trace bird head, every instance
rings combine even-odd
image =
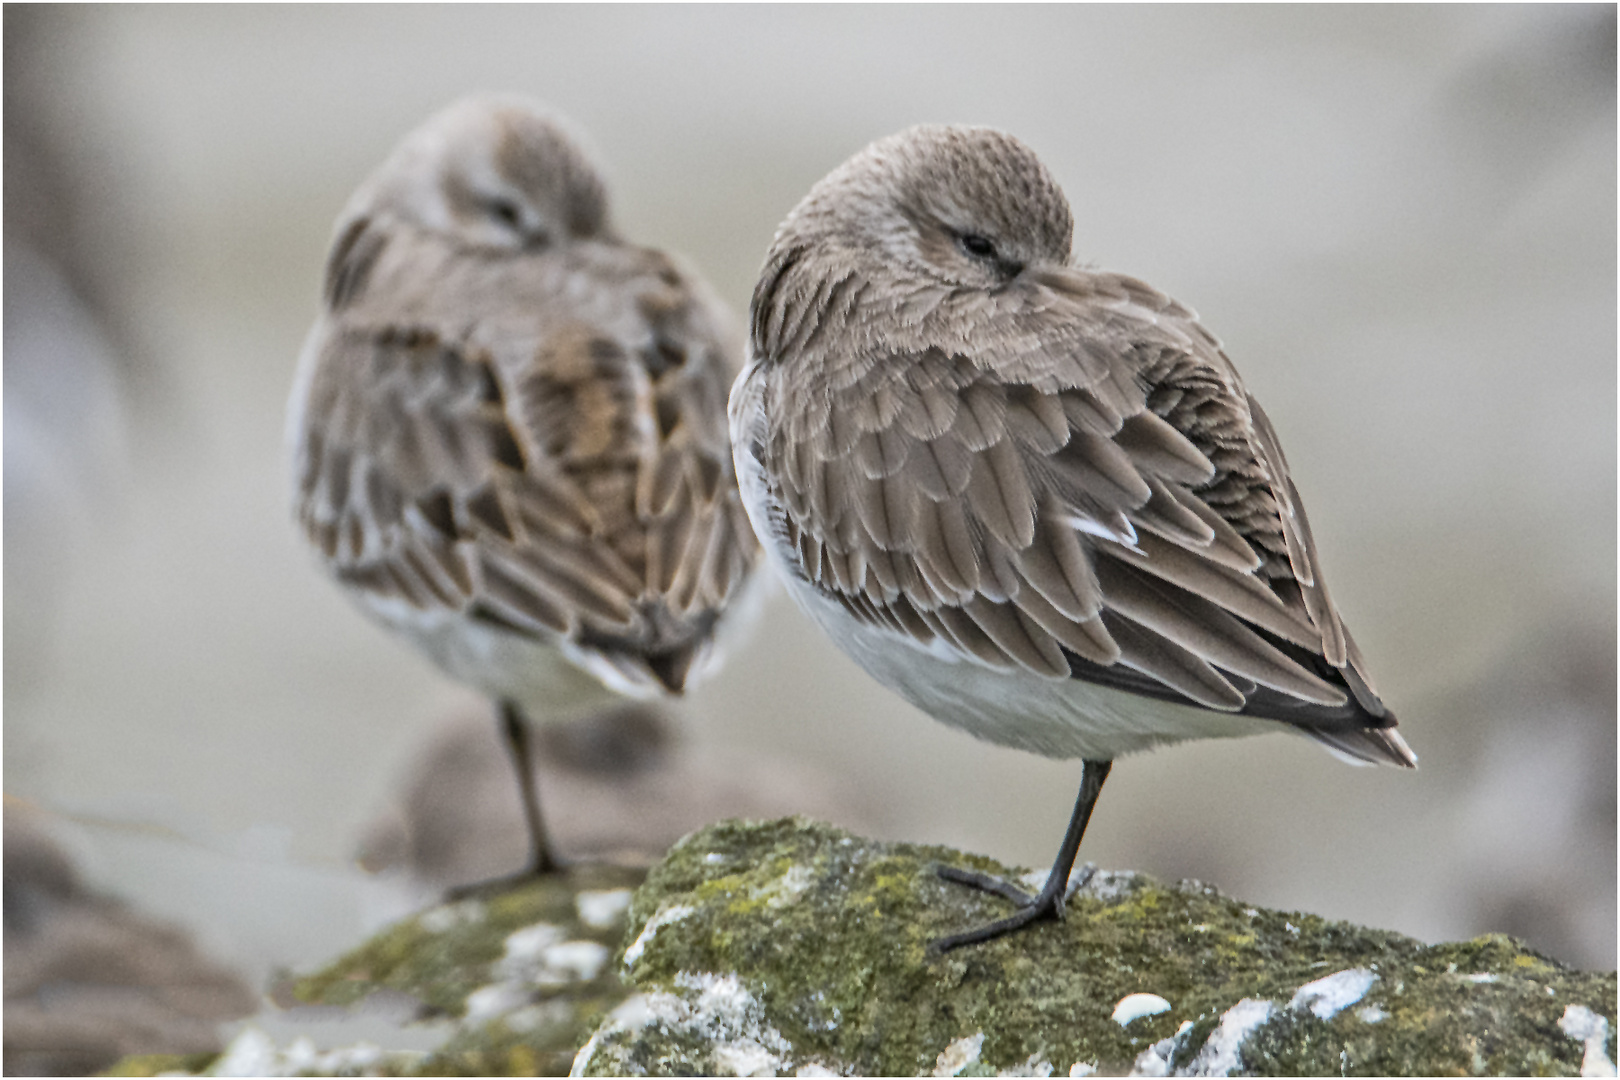
[[[578,136],[560,118],[525,98],[503,95],[466,98],[439,112],[407,136],[358,193],[345,216],[388,216],[444,235],[466,246],[498,250],[534,252],[581,239],[611,236],[604,181]]]
[[[1018,276],[1028,267],[1066,266],[1070,257],[1073,218],[1061,189],[1031,149],[1010,135],[985,127],[925,125],[914,127],[871,144],[817,184],[781,227],[776,246],[791,236],[873,254],[895,268],[954,286],[994,288]]]

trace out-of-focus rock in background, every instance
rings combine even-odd
[[[547,829],[564,860],[649,865],[688,832],[725,817],[774,818],[793,812],[870,827],[881,820],[874,803],[849,780],[771,754],[720,747],[697,752],[680,735],[670,716],[655,706],[631,703],[564,724],[534,726],[535,770]],[[381,883],[371,918],[389,921],[441,898],[448,889],[513,873],[528,855],[528,842],[512,765],[489,708],[457,714],[435,733],[395,796],[362,836],[357,861]]]
[[[1332,588],[1423,766],[1417,774],[1351,769],[1289,737],[1193,744],[1120,762],[1090,827],[1084,859],[1212,882],[1256,902],[1441,940],[1511,929],[1570,964],[1612,967],[1615,950],[1613,675],[1581,657],[1613,656],[1615,619],[1616,170],[1613,6],[1351,7],[6,7],[6,790],[54,811],[87,882],[195,931],[203,947],[261,982],[273,967],[307,965],[352,945],[374,914],[376,883],[353,865],[353,847],[463,693],[355,612],[304,558],[288,520],[282,411],[335,217],[354,186],[420,118],[465,92],[511,89],[547,100],[589,132],[606,163],[624,232],[687,255],[741,314],[775,225],[816,180],[867,142],[919,121],[987,122],[1015,133],[1042,154],[1075,205],[1077,257],[1141,276],[1202,312],[1277,425],[1311,514]],[[752,772],[740,753],[799,763],[869,796],[882,838],[947,844],[1034,866],[1049,862],[1078,781],[1078,766],[982,745],[925,718],[871,682],[780,597],[724,669],[680,708],[690,768]],[[92,328],[30,354],[16,336],[63,307],[91,312]],[[16,239],[51,269],[32,286],[9,250]],[[43,184],[17,179],[30,162],[50,161]]]
[[[194,1054],[220,1050],[219,1023],[254,1013],[259,1002],[239,976],[200,953],[186,932],[135,913],[119,901],[86,890],[67,854],[49,836],[38,815],[8,802],[4,817],[4,1071],[6,1075],[81,1075],[96,1072],[129,1054]]]

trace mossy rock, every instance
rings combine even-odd
[[[187,1055],[159,1054],[128,1055],[98,1075],[117,1077],[150,1077],[179,1074],[196,1074],[209,1067],[219,1056],[215,1053],[200,1053]]]
[[[365,1009],[386,998],[392,1010],[417,1021],[445,1022],[446,1039],[431,1052],[389,1051],[364,1043],[320,1051],[305,1037],[281,1047],[250,1022],[221,1054],[179,1058],[156,1055],[122,1060],[113,1075],[201,1074],[230,1075],[566,1075],[578,1049],[605,1015],[631,992],[615,967],[632,891],[646,877],[643,869],[600,865],[572,867],[565,874],[434,907],[394,925],[316,973],[284,984],[271,995],[289,1008],[301,1005]]]
[[[586,1075],[815,1073],[917,1075],[1142,1073],[1572,1075],[1613,1062],[1615,975],[1571,971],[1503,936],[1432,947],[1398,934],[1249,906],[1193,881],[1170,887],[1135,874],[1098,873],[1069,900],[1067,919],[935,958],[929,940],[1008,914],[1009,902],[939,880],[933,867],[947,862],[1016,878],[1017,872],[948,849],[870,842],[818,823],[796,819],[765,823],[722,822],[679,843],[636,894],[630,915],[625,970],[639,992],[617,1008],[575,1060]],[[1115,1006],[1132,994],[1155,995],[1167,1007],[1121,1024]]]
[[[394,926],[319,972],[295,983],[292,995],[308,1004],[351,1005],[382,991],[407,994],[421,1003],[420,1018],[446,1016],[460,1021],[449,1039],[429,1055],[391,1062],[387,1071],[418,1075],[561,1075],[567,1073],[577,1049],[608,1010],[628,993],[614,966],[630,891],[643,881],[645,870],[608,866],[579,866],[558,877],[536,881],[488,897],[443,905]],[[590,910],[593,896],[601,911]]]
[[[1192,881],[1172,887],[1132,873],[1098,873],[1069,900],[1067,919],[934,958],[928,941],[1003,916],[1008,902],[941,881],[933,868],[942,862],[1017,877],[989,860],[945,849],[869,841],[812,821],[760,822],[724,822],[690,835],[652,872],[590,866],[474,901],[443,905],[404,921],[286,990],[300,1003],[349,1008],[390,998],[411,1016],[444,1025],[446,1039],[431,1052],[386,1051],[360,1044],[319,1052],[303,1038],[283,1048],[250,1026],[218,1058],[128,1058],[116,1068],[123,1076],[192,1071],[321,1075],[628,1074],[1189,1074],[1598,1074],[1614,1060],[1615,975],[1571,971],[1503,936],[1431,947],[1401,935],[1246,905]]]

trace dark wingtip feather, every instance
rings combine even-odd
[[[1350,731],[1335,731],[1313,730],[1306,728],[1304,732],[1320,742],[1333,754],[1353,764],[1385,764],[1415,770],[1418,766],[1418,757],[1393,728],[1368,728]]]

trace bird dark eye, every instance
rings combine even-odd
[[[995,259],[997,250],[991,240],[979,234],[964,234],[959,237],[959,242],[963,250],[972,257],[983,259]]]
[[[489,215],[508,227],[517,228],[521,222],[521,212],[517,204],[509,200],[500,198],[486,200],[484,208]]]

